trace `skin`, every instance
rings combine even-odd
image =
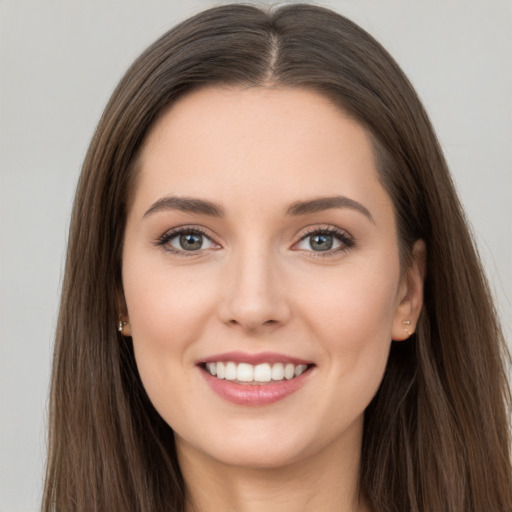
[[[358,489],[363,414],[381,382],[392,340],[403,341],[413,332],[422,304],[424,246],[417,241],[409,269],[400,269],[393,204],[379,181],[371,145],[364,129],[319,94],[301,89],[260,87],[256,88],[205,88],[183,97],[162,115],[149,133],[140,156],[140,171],[129,211],[123,250],[123,281],[126,309],[124,334],[132,336],[138,368],[148,394],[156,409],[175,431],[177,452],[188,490],[189,510],[218,510],[246,512],[267,511],[270,502],[278,512],[310,510],[367,511]],[[197,363],[202,358],[234,350],[252,353],[271,351],[294,356],[315,363],[301,389],[274,404],[258,407],[239,406],[222,399],[206,384]],[[213,202],[225,211],[223,217],[162,207],[147,213],[160,199],[173,196]],[[287,211],[294,202],[342,195],[362,205],[369,215],[349,205],[293,216]],[[171,230],[180,226],[201,229],[205,234],[200,250],[179,252],[179,236],[158,243]],[[341,232],[330,252],[312,250],[310,232],[329,228]]]

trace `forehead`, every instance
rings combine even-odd
[[[147,136],[140,155],[138,183],[135,192],[135,203],[148,203],[165,194],[195,196],[221,201],[240,200],[264,202],[269,205],[274,202],[293,201],[298,198],[339,194],[362,200],[373,194],[375,200],[389,200],[379,183],[372,146],[365,130],[358,122],[350,118],[328,99],[312,91],[294,88],[223,88],[211,87],[192,92],[178,101],[160,117]]]

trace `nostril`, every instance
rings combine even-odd
[[[256,318],[243,318],[238,319],[234,318],[226,322],[233,327],[238,326],[248,332],[255,331],[264,327],[270,328],[275,327],[279,325],[280,321],[275,319],[271,319],[260,321]]]

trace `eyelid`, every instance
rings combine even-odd
[[[207,232],[203,227],[195,225],[182,225],[170,229],[164,232],[154,243],[155,246],[159,247],[168,252],[179,255],[188,256],[196,256],[204,253],[209,250],[216,250],[221,247],[221,246],[212,235]],[[200,234],[211,242],[215,247],[203,249],[199,249],[195,251],[189,251],[183,250],[170,246],[169,243],[171,240],[184,233],[196,233]]]
[[[343,229],[332,225],[316,225],[304,227],[297,236],[297,240],[293,244],[291,249],[307,253],[312,257],[324,257],[347,251],[353,247],[356,242],[353,236]],[[216,241],[216,237],[211,235],[206,229],[201,226],[193,225],[177,226],[166,231],[154,242],[155,246],[160,247],[165,251],[179,255],[188,256],[196,256],[204,253],[210,250],[216,250],[222,248],[221,244]],[[168,245],[169,241],[183,233],[198,233],[210,241],[215,247],[190,251],[182,250]],[[296,248],[297,245],[308,237],[315,234],[327,234],[332,235],[340,242],[340,246],[324,251],[318,251]]]
[[[298,239],[292,246],[292,250],[302,251],[313,257],[324,257],[344,252],[352,248],[356,242],[353,236],[345,230],[331,225],[318,225],[314,226],[307,226],[298,236],[297,234]],[[340,246],[335,248],[324,251],[317,251],[305,249],[294,249],[298,244],[314,234],[326,234],[333,235],[340,242]]]

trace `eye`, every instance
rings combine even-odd
[[[157,245],[162,246],[166,249],[175,252],[181,253],[185,252],[189,253],[198,252],[204,250],[218,248],[218,244],[214,243],[205,233],[197,229],[186,228],[184,229],[176,229],[166,233],[158,240]]]
[[[310,251],[321,253],[338,252],[350,248],[355,244],[352,238],[342,231],[333,229],[318,229],[310,232],[301,238],[297,244],[293,248],[297,250]]]

